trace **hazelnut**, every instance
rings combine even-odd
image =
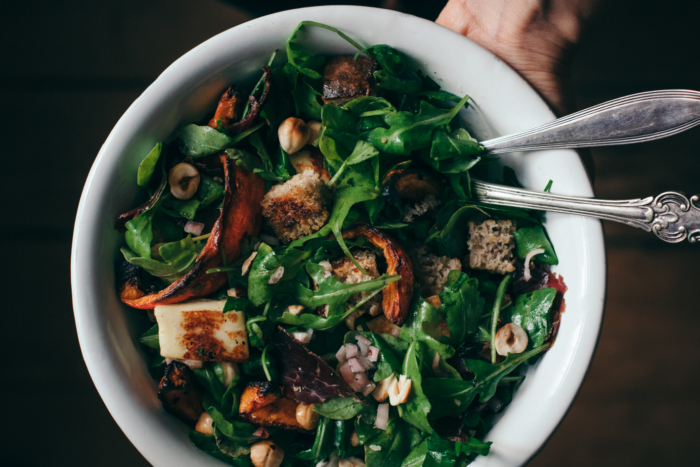
[[[353,431],[351,438],[351,445],[354,447],[360,446],[360,443],[358,435],[356,431]]]
[[[171,168],[168,177],[171,193],[176,199],[185,200],[192,198],[197,191],[201,178],[198,170],[192,165],[185,163],[180,163]]]
[[[272,441],[265,440],[254,444],[251,447],[250,457],[252,462],[255,467],[279,467],[283,461],[284,455],[284,451]]]
[[[296,419],[299,424],[303,428],[307,430],[312,430],[316,428],[319,422],[320,418],[320,414],[314,411],[315,404],[306,405],[304,404],[298,404],[296,411]]]
[[[341,467],[364,467],[366,466],[365,462],[357,458],[353,457],[348,457],[350,458],[343,458],[339,460],[339,462],[338,466]]]
[[[241,275],[244,276],[247,274],[253,261],[256,257],[258,253],[259,252],[255,251],[245,260],[242,266]]]
[[[381,381],[377,387],[373,390],[372,395],[378,402],[382,402],[386,400],[389,396],[389,389],[397,380],[393,372],[390,376]]]
[[[310,131],[310,136],[308,142],[310,144],[316,146],[317,140],[321,131],[322,127],[322,123],[314,120],[310,120],[307,125]]]
[[[309,140],[310,136],[310,129],[301,119],[293,117],[289,117],[279,126],[278,133],[278,137],[282,148],[286,153],[291,154],[297,152],[305,146]]]
[[[506,356],[509,354],[518,354],[523,352],[526,348],[528,344],[528,336],[522,327],[514,323],[510,323],[501,327],[498,331],[495,338],[495,347],[498,354],[502,356]]]
[[[286,310],[288,312],[294,315],[298,315],[304,310],[304,306],[300,305],[289,305]]]
[[[400,375],[399,379],[394,382],[389,388],[389,399],[390,405],[395,406],[407,402],[411,389],[411,380],[406,377],[406,375]]]
[[[210,436],[214,436],[214,429],[212,425],[213,421],[212,417],[206,412],[203,412],[200,416],[195,426],[195,430],[206,435]]]

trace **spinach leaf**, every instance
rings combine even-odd
[[[200,173],[200,183],[195,196],[187,200],[181,200],[171,197],[164,201],[164,206],[177,213],[181,216],[189,220],[193,220],[197,212],[219,199],[223,198],[225,190],[223,183],[217,181],[203,173]]]
[[[414,340],[409,347],[403,362],[402,369],[402,374],[406,375],[411,381],[411,389],[412,395],[408,401],[404,404],[399,406],[399,412],[403,420],[414,426],[422,431],[432,433],[433,430],[428,421],[428,415],[431,410],[431,406],[430,402],[423,392],[422,383],[421,368],[423,364],[423,346],[420,341]]]
[[[401,55],[396,49],[384,44],[380,44],[374,46],[368,47],[356,54],[355,59],[361,53],[363,53],[369,57],[375,59],[380,64],[381,68],[385,70],[393,76],[398,76],[402,74],[405,68],[405,64]]]
[[[516,245],[516,253],[519,259],[524,259],[530,251],[538,249],[544,249],[544,253],[539,254],[535,256],[536,261],[552,265],[558,264],[558,257],[554,251],[553,247],[546,234],[542,225],[536,225],[532,227],[520,228],[514,234]]]
[[[415,447],[403,461],[400,467],[423,467],[425,462],[428,449],[428,439],[425,439]]]
[[[437,234],[433,236],[436,241],[440,255],[448,256],[452,258],[456,257],[460,258],[465,256],[466,250],[467,239],[469,232],[468,223],[476,215],[483,214],[483,211],[478,207],[474,205],[467,205],[458,209],[452,214],[447,223]]]
[[[144,345],[148,347],[160,350],[158,331],[159,332],[158,324],[156,324],[144,333],[139,337],[139,342]]]
[[[326,417],[322,417],[317,428],[315,441],[312,447],[295,455],[298,459],[311,461],[315,463],[329,456],[335,447],[334,442],[334,431],[335,425],[334,421]]]
[[[399,373],[401,369],[401,364],[391,348],[385,341],[385,336],[382,336],[369,332],[364,335],[368,337],[379,350],[378,366],[373,378],[374,382],[379,382],[390,376],[393,373]]]
[[[377,83],[378,87],[395,91],[410,95],[415,94],[422,90],[423,84],[421,80],[415,72],[410,72],[404,73],[403,77],[397,76],[385,70],[380,70],[373,73]]]
[[[126,242],[130,249],[139,256],[149,259],[151,258],[151,244],[153,240],[153,217],[164,200],[167,200],[169,194],[163,195],[162,195],[148,208],[142,212],[136,217],[125,223],[126,232],[125,237]]]
[[[177,132],[176,137],[179,141],[179,150],[186,156],[194,158],[199,158],[214,154],[230,147],[239,142],[265,125],[265,122],[262,122],[233,137],[231,137],[209,126],[202,126],[191,124],[184,127]]]
[[[412,432],[411,434],[412,427],[398,420],[391,420],[386,431],[382,431],[376,436],[364,444],[366,465],[372,467],[376,466],[387,467],[400,467],[403,460],[411,450]]]
[[[552,288],[545,288],[517,296],[513,306],[504,311],[504,321],[520,325],[525,330],[528,335],[528,349],[541,346],[551,331],[550,311],[556,295],[556,289]]]
[[[356,401],[354,397],[335,397],[323,403],[314,405],[314,411],[325,417],[335,420],[348,420],[360,414],[363,410],[367,409],[367,405]]]
[[[137,178],[137,182],[138,186],[144,187],[148,185],[155,170],[156,165],[161,153],[163,147],[162,142],[158,142],[142,161],[138,167]]]
[[[433,134],[430,152],[430,157],[437,161],[447,159],[469,157],[476,155],[483,152],[483,147],[479,144],[477,140],[470,136],[468,132],[461,127],[449,133],[443,129],[436,130]],[[479,158],[472,158],[472,166],[478,162]]]
[[[122,248],[121,251],[127,261],[144,269],[152,275],[171,283],[177,280],[189,271],[193,266],[205,243],[204,241],[194,242],[190,234],[187,237],[179,241],[165,244],[159,247],[159,252],[164,261],[161,261],[137,256],[126,248]]]
[[[489,454],[490,448],[492,442],[483,442],[476,438],[470,437],[464,443],[458,442],[455,445],[455,451],[457,455],[462,454],[470,455],[475,454],[486,456]]]
[[[298,34],[306,25],[320,27],[336,33],[359,50],[363,49],[358,43],[342,32],[335,28],[319,23],[311,21],[302,21],[289,36],[286,43],[287,56],[289,63],[302,73],[307,76],[313,79],[321,79],[322,77],[318,70],[309,68],[309,60],[313,57],[304,50],[299,43]]]
[[[354,422],[351,420],[335,420],[335,433],[334,444],[337,449],[339,458],[345,458],[357,455],[363,452],[363,448],[360,446],[354,447],[351,442],[352,436],[354,429]]]
[[[307,81],[308,77],[303,76],[298,78],[295,89],[292,92],[296,110],[298,115],[304,115],[315,120],[321,120],[322,116],[322,105],[317,99],[322,95]]]
[[[285,250],[284,254],[278,255],[271,247],[264,243],[261,243],[257,251],[258,253],[251,266],[248,278],[248,297],[253,305],[259,306],[272,299],[276,289],[279,287],[281,282],[292,279],[301,268],[307,258],[311,256],[312,252],[289,248]],[[280,281],[275,284],[270,284],[269,279],[280,267],[284,268],[284,274]]]
[[[457,347],[476,331],[485,303],[478,290],[478,280],[469,278],[466,274],[459,271],[454,270],[449,273],[442,291],[439,295],[442,303],[438,309],[444,318],[451,335],[448,341],[452,346]]]
[[[431,467],[454,466],[456,461],[457,455],[454,446],[454,442],[443,439],[436,435],[433,435],[427,439],[427,445],[425,461],[422,467]]]
[[[432,407],[429,417],[433,420],[448,416],[455,416],[465,411],[478,394],[480,402],[487,402],[495,393],[499,381],[514,370],[522,363],[532,357],[550,348],[550,342],[539,347],[516,355],[511,354],[503,362],[494,365],[480,360],[465,360],[465,364],[475,375],[474,379],[470,381],[440,378],[428,378],[423,381],[423,389],[429,400]]]
[[[220,404],[226,389],[217,376],[212,363],[205,363],[201,369],[192,369],[197,379],[213,398],[216,404]],[[209,414],[213,416],[207,407],[205,408]]]
[[[470,97],[466,95],[453,109],[438,109],[425,101],[421,101],[419,113],[417,114],[405,111],[387,114],[381,117],[388,128],[379,127],[360,135],[366,140],[382,151],[393,154],[408,155],[411,151],[425,148],[430,145],[433,130],[450,122],[457,114],[459,110]]]

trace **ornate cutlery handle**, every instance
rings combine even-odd
[[[654,197],[626,200],[609,200],[561,195],[532,191],[473,180],[472,189],[475,200],[482,203],[578,215],[614,221],[653,232],[658,238],[671,243],[678,243],[687,238],[690,243],[700,242],[700,197],[696,195],[689,198],[678,192],[666,192]]]
[[[576,148],[627,144],[643,142],[662,138],[673,135],[700,124],[700,92],[689,90],[665,90],[640,93],[616,99],[575,113],[527,131],[481,142],[487,153],[494,154],[511,152],[561,148]]]

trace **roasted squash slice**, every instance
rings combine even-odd
[[[174,415],[181,420],[191,425],[195,425],[201,415],[204,411],[203,405],[203,389],[192,371],[187,365],[173,360],[165,369],[164,375],[160,382],[158,392],[158,397],[161,401],[165,410]]]
[[[239,408],[239,416],[249,422],[257,425],[266,426],[275,426],[305,431],[298,422],[296,417],[297,403],[291,398],[284,397],[281,387],[267,382],[254,382],[248,384],[241,396]]]
[[[385,317],[398,326],[402,326],[408,315],[411,301],[414,291],[414,279],[412,265],[408,256],[401,246],[382,231],[367,224],[359,224],[343,232],[343,239],[353,239],[362,236],[376,247],[382,250],[387,264],[387,275],[401,274],[401,280],[389,283],[383,290],[382,306]]]
[[[223,287],[227,282],[226,273],[207,274],[206,271],[223,265],[222,255],[225,254],[228,263],[233,263],[241,257],[241,242],[246,238],[257,236],[261,222],[261,202],[265,193],[265,182],[261,177],[238,166],[225,155],[218,156],[224,169],[225,181],[225,192],[220,217],[215,223],[208,241],[189,272],[166,288],[156,293],[148,293],[141,288],[141,281],[129,276],[120,278],[123,282],[119,287],[120,299],[129,306],[141,309],[152,309],[157,305],[173,304],[208,295]]]
[[[225,127],[229,125],[236,119],[237,107],[241,105],[242,98],[241,94],[237,87],[233,85],[224,92],[218,104],[214,115],[207,125],[217,130],[219,119]]]
[[[381,193],[390,203],[396,203],[402,199],[409,201],[416,202],[422,201],[426,197],[430,195],[438,197],[443,189],[444,181],[440,179],[438,175],[421,169],[395,169],[386,174],[382,182]]]

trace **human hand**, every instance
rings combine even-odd
[[[576,110],[571,73],[571,64],[584,23],[591,15],[599,0],[449,0],[436,22],[455,31],[479,44],[506,62],[530,83],[560,117]],[[581,151],[582,158],[592,180],[596,171],[589,151]]]

